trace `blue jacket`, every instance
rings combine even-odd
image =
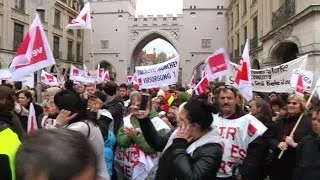
[[[114,158],[114,154],[113,149],[116,143],[116,138],[113,132],[109,131],[108,134],[108,138],[105,142],[104,146],[105,146],[104,150],[105,160],[107,165],[107,169],[110,177],[112,177],[113,168]]]

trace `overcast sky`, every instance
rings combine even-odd
[[[144,16],[151,15],[161,15],[172,14],[175,16],[178,14],[182,14],[183,2],[183,0],[137,0],[136,15],[136,16],[141,15],[146,15]],[[156,48],[156,52],[158,53],[163,52],[167,53],[169,56],[173,54],[177,54],[176,50],[170,44],[165,41],[161,39],[156,39],[148,44],[144,49],[145,50],[149,53],[153,53],[153,49]]]

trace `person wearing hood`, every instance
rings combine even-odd
[[[215,129],[211,127],[213,120],[210,107],[203,102],[198,100],[190,100],[179,107],[179,115],[180,127],[168,133],[164,136],[160,136],[156,131],[149,118],[148,110],[144,115],[137,115],[140,122],[142,132],[147,141],[154,150],[158,151],[162,151],[162,155],[159,160],[158,170],[156,176],[156,180],[175,180],[194,179],[198,180],[207,179],[214,180],[219,169],[222,157],[223,141]]]

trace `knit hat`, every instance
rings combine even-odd
[[[165,97],[165,93],[164,90],[160,89],[157,94],[157,97],[161,96]]]

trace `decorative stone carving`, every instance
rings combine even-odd
[[[282,42],[286,39],[290,37],[292,34],[293,28],[292,26],[289,26],[285,27],[285,28],[278,31],[274,34],[273,39],[274,42]]]
[[[131,39],[133,40],[137,40],[135,39],[139,36],[139,32],[137,31],[132,31],[131,34]]]
[[[173,30],[172,32],[171,30],[171,35],[176,39],[177,39],[181,36],[179,36],[179,31],[175,30]]]

